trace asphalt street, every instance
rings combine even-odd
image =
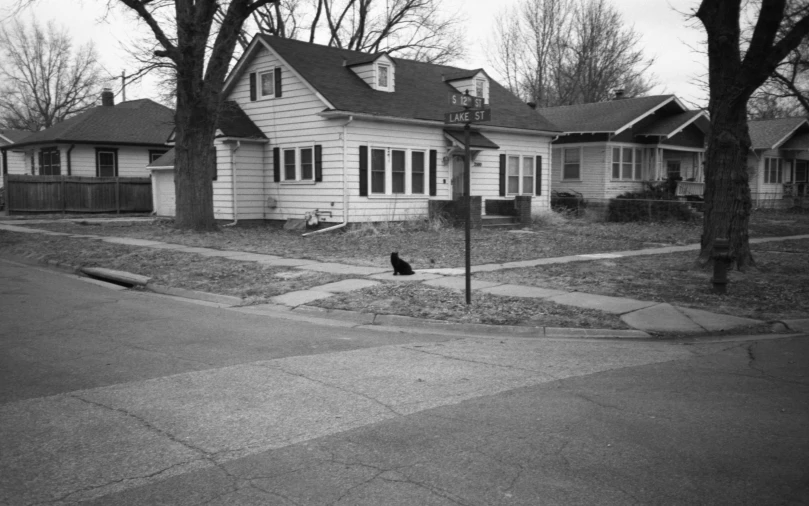
[[[115,287],[48,270],[0,260],[0,504],[166,504],[277,505],[702,504],[809,504],[809,339],[805,336],[743,338],[676,342],[450,336],[284,319]]]

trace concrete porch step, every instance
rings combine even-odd
[[[519,228],[522,226],[518,222],[516,216],[491,215],[481,216],[481,226],[487,228]]]

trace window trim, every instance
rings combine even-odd
[[[610,144],[610,160],[609,164],[610,176],[610,181],[619,182],[636,182],[643,181],[643,154],[644,148],[628,144]],[[627,178],[623,177],[624,162],[623,157],[625,149],[631,149],[633,158],[631,165],[632,173],[632,178]],[[619,150],[618,173],[618,177],[615,176],[615,159],[614,157],[616,148]],[[640,159],[640,168],[638,171],[638,156]]]
[[[276,98],[275,79],[275,67],[268,70],[256,72],[257,78],[256,89],[257,95],[257,99]],[[268,94],[264,94],[262,83],[265,75],[269,77],[272,88],[271,92]]]
[[[282,184],[314,184],[316,181],[316,151],[315,144],[307,144],[305,145],[284,147],[280,148],[280,174],[281,178],[279,182]],[[302,150],[311,150],[311,163],[312,167],[311,172],[311,178],[303,179]],[[286,167],[286,153],[293,150],[295,158],[295,179],[287,179]]]
[[[95,147],[96,177],[119,177],[118,149],[119,148]],[[112,153],[113,157],[113,176],[101,176],[100,153]]]
[[[506,152],[505,154],[506,171],[505,196],[536,196],[537,167],[536,154],[524,154],[520,153]],[[509,163],[512,158],[517,158],[518,162],[518,172],[517,176],[518,182],[518,190],[524,190],[525,175],[523,171],[525,166],[525,159],[530,160],[533,170],[532,182],[530,186],[530,192],[520,191],[516,193],[509,191],[509,182],[510,178],[515,177],[509,173]]]
[[[39,175],[61,175],[61,153],[58,146],[53,146],[51,147],[41,148],[39,155]],[[49,155],[49,162],[47,165],[42,163],[46,154]],[[58,164],[53,164],[53,154],[55,154],[58,160]],[[43,174],[43,167],[47,166],[49,169],[47,174]],[[56,173],[54,173],[54,166],[56,169]]]
[[[784,159],[780,157],[764,157],[764,184],[782,184],[784,180]],[[771,177],[771,170],[774,174],[776,179],[774,182]],[[774,162],[776,162],[774,168],[770,166]]]
[[[582,171],[583,148],[581,146],[573,147],[568,147],[560,146],[560,171],[561,169],[560,180],[563,181],[582,181],[581,175]],[[565,177],[565,167],[566,163],[565,160],[566,150],[574,150],[578,150],[579,154],[578,169],[578,173],[577,177],[573,178]]]
[[[368,153],[367,183],[368,191],[367,198],[393,198],[422,199],[430,197],[429,188],[430,175],[429,148],[415,148],[396,146],[367,145]],[[384,182],[385,188],[384,192],[373,192],[373,153],[377,149],[385,152],[384,163]],[[403,152],[405,165],[404,176],[404,193],[393,193],[393,151]],[[423,158],[423,181],[423,193],[413,193],[413,153],[421,153]]]

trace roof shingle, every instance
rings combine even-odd
[[[114,106],[97,106],[49,128],[32,134],[16,144],[20,146],[33,144],[52,143],[98,143],[132,145],[161,145],[165,143],[172,131],[174,122],[174,111],[148,99],[142,99],[120,103]]]
[[[650,111],[674,99],[674,95],[660,95],[585,104],[562,106],[538,109],[539,113],[566,132],[571,133],[610,133],[615,132]]]
[[[767,150],[775,148],[803,124],[807,124],[807,119],[802,117],[796,118],[785,118],[766,120],[749,121],[748,126],[752,144],[752,149],[760,149]]]
[[[395,92],[391,93],[372,89],[350,69],[343,65],[344,61],[360,61],[369,55],[358,52],[265,35],[257,35],[269,45],[333,106],[334,110],[381,116],[438,121],[444,123],[444,112],[450,112],[447,97],[449,92],[458,91],[443,80],[445,76],[478,72],[444,65],[438,65],[391,57],[396,66]],[[492,111],[492,120],[484,125],[551,132],[558,132],[559,129],[492,79],[490,83],[490,100]]]

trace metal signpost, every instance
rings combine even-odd
[[[464,166],[464,189],[463,194],[466,199],[465,220],[465,275],[466,301],[467,305],[471,304],[471,170],[470,125],[474,122],[491,121],[491,109],[485,108],[485,102],[483,98],[470,96],[468,91],[464,94],[450,92],[448,97],[450,106],[462,106],[466,110],[449,112],[445,114],[445,124],[464,124],[464,143],[465,147]]]

